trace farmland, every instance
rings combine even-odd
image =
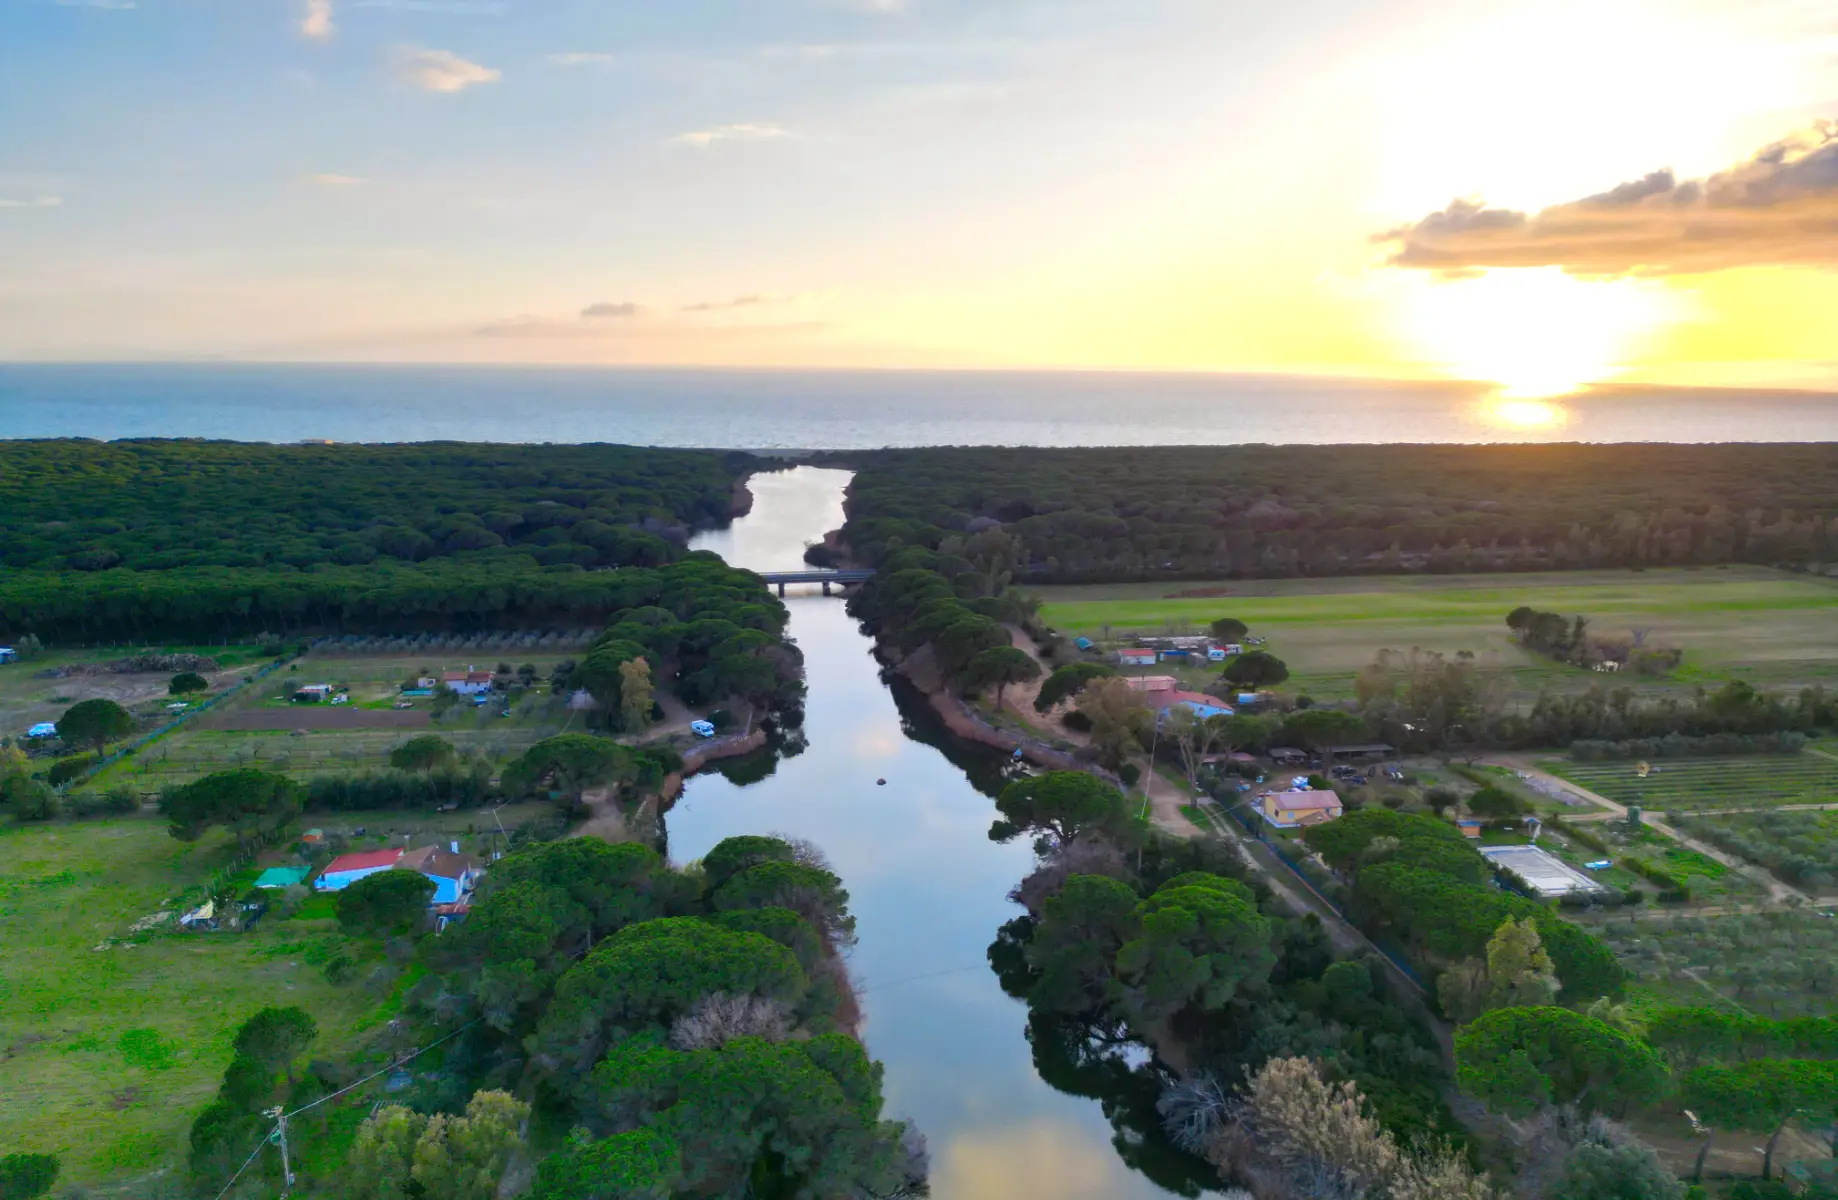
[[[414,709],[396,710],[391,706],[404,679],[443,668],[441,661],[385,655],[328,657],[313,651],[283,673],[264,680],[219,709],[203,715],[96,775],[91,784],[102,789],[125,783],[147,793],[231,766],[259,766],[303,779],[320,774],[345,774],[386,767],[389,751],[418,733],[434,731],[463,751],[475,750],[496,761],[514,756],[538,740],[567,726],[569,714],[553,697],[531,690],[511,703],[511,717],[501,716],[501,703],[480,708],[464,702],[434,721],[429,699],[416,700]],[[327,682],[348,689],[353,703],[338,706],[289,704],[285,698],[296,687],[309,682]],[[545,678],[559,659],[552,653],[531,662]]]
[[[166,718],[165,704],[172,699],[167,693],[173,671],[75,673],[47,679],[43,674],[52,670],[93,668],[140,653],[196,653],[216,659],[220,669],[205,673],[215,695],[272,659],[257,645],[232,646],[179,646],[153,651],[138,647],[42,652],[24,661],[0,665],[0,736],[17,737],[33,724],[56,720],[71,704],[94,697],[115,700],[149,722]]]
[[[1687,833],[1764,868],[1784,882],[1822,894],[1831,890],[1838,877],[1838,814],[1830,811],[1777,810],[1684,818],[1680,824]]]
[[[1838,583],[1761,568],[1729,567],[1682,570],[1557,572],[1519,575],[1417,576],[1046,587],[1039,589],[1045,622],[1068,636],[1159,632],[1195,628],[1228,614],[1245,621],[1293,671],[1293,685],[1323,699],[1351,695],[1353,675],[1381,650],[1473,651],[1481,661],[1509,670],[1522,696],[1544,689],[1584,688],[1601,677],[1532,656],[1510,641],[1503,617],[1518,604],[1587,617],[1598,635],[1648,629],[1650,642],[1683,648],[1684,664],[1657,687],[1741,679],[1762,687],[1838,682],[1838,642],[1829,635],[1838,614]]]
[[[1700,917],[1657,914],[1609,921],[1594,928],[1635,978],[1630,998],[1640,1005],[1685,1004],[1735,1008],[1775,1017],[1828,1014],[1838,996],[1838,921],[1805,911],[1778,910],[1769,912]]]
[[[1649,776],[1641,779],[1635,762],[1600,762],[1551,761],[1541,764],[1552,772],[1616,802],[1664,812],[1695,812],[1838,802],[1838,761],[1813,753],[1671,760],[1656,761]]]

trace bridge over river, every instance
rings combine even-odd
[[[844,587],[864,583],[876,573],[871,569],[817,569],[805,568],[796,570],[757,572],[767,584],[777,586],[779,596],[784,597],[786,584],[807,583],[821,583],[825,595],[832,595],[832,585]]]

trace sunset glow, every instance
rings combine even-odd
[[[699,0],[642,18],[599,6],[277,0],[273,5],[195,6],[67,1],[10,10],[0,71],[30,108],[0,128],[0,358],[1204,370],[1481,379],[1512,399],[1558,396],[1611,379],[1838,387],[1838,253],[1827,233],[1838,209],[1838,125],[1838,8],[1794,0],[1568,0],[1456,6],[1384,0],[1337,22],[1303,10],[1267,11],[1247,38],[1241,6],[1165,2],[983,5],[960,0],[748,6]]]

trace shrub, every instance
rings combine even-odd
[[[46,782],[53,787],[61,787],[83,776],[93,767],[97,760],[94,754],[85,754],[60,759],[51,766],[46,775]]]

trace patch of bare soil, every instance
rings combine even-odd
[[[336,731],[378,729],[419,729],[432,727],[432,717],[429,711],[360,709],[345,706],[283,708],[281,709],[252,709],[234,712],[217,712],[200,717],[197,728],[240,731],[290,731],[296,729],[312,731]]]

